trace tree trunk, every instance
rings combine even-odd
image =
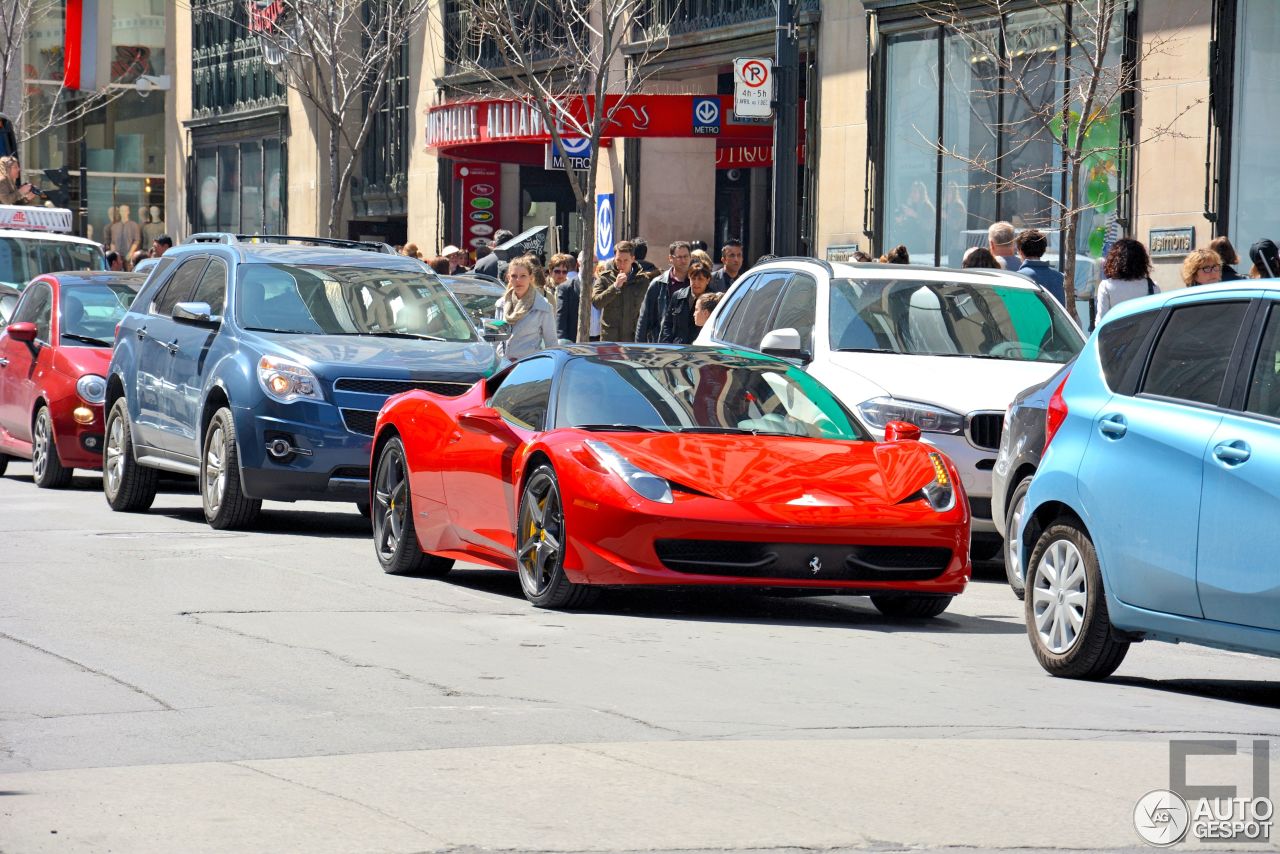
[[[341,208],[342,196],[341,189],[339,185],[339,135],[337,129],[331,126],[329,130],[328,150],[330,187],[331,191],[329,210],[325,237],[334,238],[337,227],[337,222]]]
[[[577,341],[584,342],[589,340],[592,310],[591,301],[591,287],[594,279],[596,232],[595,202],[598,170],[598,160],[601,150],[600,139],[593,134],[590,156],[582,198],[579,202],[583,205],[584,224],[581,268],[579,272],[581,292],[579,306]],[[601,122],[597,121],[594,127],[599,127]]]
[[[1064,279],[1065,306],[1072,317],[1076,318],[1075,303],[1076,248],[1080,216],[1080,191],[1079,184],[1081,168],[1079,152],[1070,159],[1068,174],[1068,194],[1067,207],[1063,221],[1063,231],[1060,241],[1060,264]]]

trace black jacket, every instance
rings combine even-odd
[[[708,290],[710,292],[723,293],[727,292],[734,283],[743,276],[744,269],[740,269],[738,276],[730,279],[726,270],[722,267],[712,272],[711,281]]]
[[[479,260],[476,264],[472,272],[479,274],[486,275],[499,280],[505,282],[505,276],[507,263],[503,261],[494,253],[490,254]]]
[[[694,311],[697,298],[692,293],[691,285],[675,291],[670,297],[662,321],[658,343],[692,344],[701,329],[694,323]],[[708,286],[706,293],[712,292]]]
[[[1241,276],[1239,272],[1231,265],[1223,264],[1221,271],[1221,281],[1225,282],[1230,281],[1242,280],[1246,277]]]
[[[577,341],[577,335],[581,288],[581,281],[575,277],[556,287],[556,321],[557,335],[560,340]]]
[[[670,289],[672,271],[669,269],[658,277],[652,280],[645,294],[635,332],[635,341],[639,343],[655,343],[659,341],[664,316],[672,293]]]

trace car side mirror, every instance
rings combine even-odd
[[[902,421],[889,421],[885,429],[885,442],[910,441],[920,441],[922,433],[920,428],[914,424]]]
[[[795,328],[784,328],[771,331],[765,335],[761,342],[760,349],[766,354],[789,359],[797,359],[807,362],[811,360],[812,356],[808,351],[804,350],[800,333]]]
[[[31,322],[19,322],[8,325],[7,330],[10,338],[17,341],[29,344],[34,343],[37,333],[37,328],[35,324]]]
[[[210,304],[203,302],[180,302],[175,305],[170,316],[177,321],[196,325],[213,326],[219,325],[219,321],[213,313]]]
[[[483,406],[462,411],[458,417],[458,423],[461,428],[472,432],[489,435],[502,439],[515,440],[515,434],[507,423],[494,408]]]
[[[493,343],[499,343],[508,340],[510,337],[509,325],[503,321],[485,320],[482,328],[483,338],[486,342]]]

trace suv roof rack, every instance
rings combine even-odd
[[[336,248],[345,248],[376,252],[384,254],[396,254],[394,249],[386,243],[371,241],[359,241],[311,236],[264,234],[240,234],[228,232],[203,232],[190,235],[183,243],[215,243],[224,244],[247,243],[288,243],[292,242]]]

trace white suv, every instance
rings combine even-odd
[[[974,530],[989,552],[999,547],[999,532],[991,517],[991,480],[1007,407],[1020,390],[1043,381],[1078,353],[1085,341],[1077,326],[1051,295],[1025,277],[1001,271],[944,269],[890,264],[835,264],[808,258],[782,258],[757,266],[742,276],[718,305],[695,343],[757,350],[797,361],[835,393],[868,429],[882,433],[886,422],[900,419],[920,426],[925,440],[942,450],[956,463],[970,498]]]

